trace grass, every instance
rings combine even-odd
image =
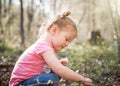
[[[75,71],[78,71],[78,73],[84,76],[89,77],[94,80],[95,83],[103,83],[98,86],[102,86],[102,84],[108,83],[111,81],[111,83],[114,82],[118,82],[113,80],[115,79],[112,78],[115,77],[117,76],[115,74],[119,75],[120,72],[119,67],[120,69],[120,64],[118,63],[119,59],[117,56],[117,48],[109,44],[93,45],[92,45],[88,43],[80,43],[78,44],[73,44],[65,49],[64,49],[58,53],[61,58],[66,57],[68,57],[69,61],[68,66],[69,67]],[[18,56],[26,49],[24,48],[17,48],[19,47],[13,48],[6,44],[1,44],[0,42],[0,51],[1,61],[7,62],[10,61],[16,61]],[[77,83],[73,83],[72,82],[73,86],[77,86]],[[112,76],[113,74],[113,77]]]
[[[72,69],[76,71],[76,70],[80,71],[78,73],[84,76],[92,78],[95,81],[99,81],[98,76],[99,78],[102,74],[107,73],[111,73],[120,72],[119,68],[120,66],[120,64],[118,62],[119,58],[117,56],[117,49],[116,47],[109,44],[93,45],[92,45],[88,43],[83,43],[76,45],[77,44],[68,47],[68,48],[65,49],[60,52],[59,53],[60,57],[68,57],[69,61],[69,65],[68,66]],[[100,79],[102,79],[106,77],[104,77]]]

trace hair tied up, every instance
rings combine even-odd
[[[65,11],[64,13],[63,11],[62,18],[63,18],[71,14],[71,12],[69,11]]]

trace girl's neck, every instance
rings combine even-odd
[[[51,44],[52,45],[51,35],[50,34],[46,32],[47,33],[45,33],[42,35],[41,35],[40,39],[44,40]]]

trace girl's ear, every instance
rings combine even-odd
[[[53,35],[56,34],[58,29],[56,28],[59,28],[55,25],[54,25],[50,28],[49,32]]]

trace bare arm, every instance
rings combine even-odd
[[[53,51],[47,51],[43,53],[42,54],[46,62],[51,69],[57,74],[61,77],[69,80],[76,81],[87,81],[86,78],[80,75],[69,68],[61,64],[57,57],[56,56]]]

